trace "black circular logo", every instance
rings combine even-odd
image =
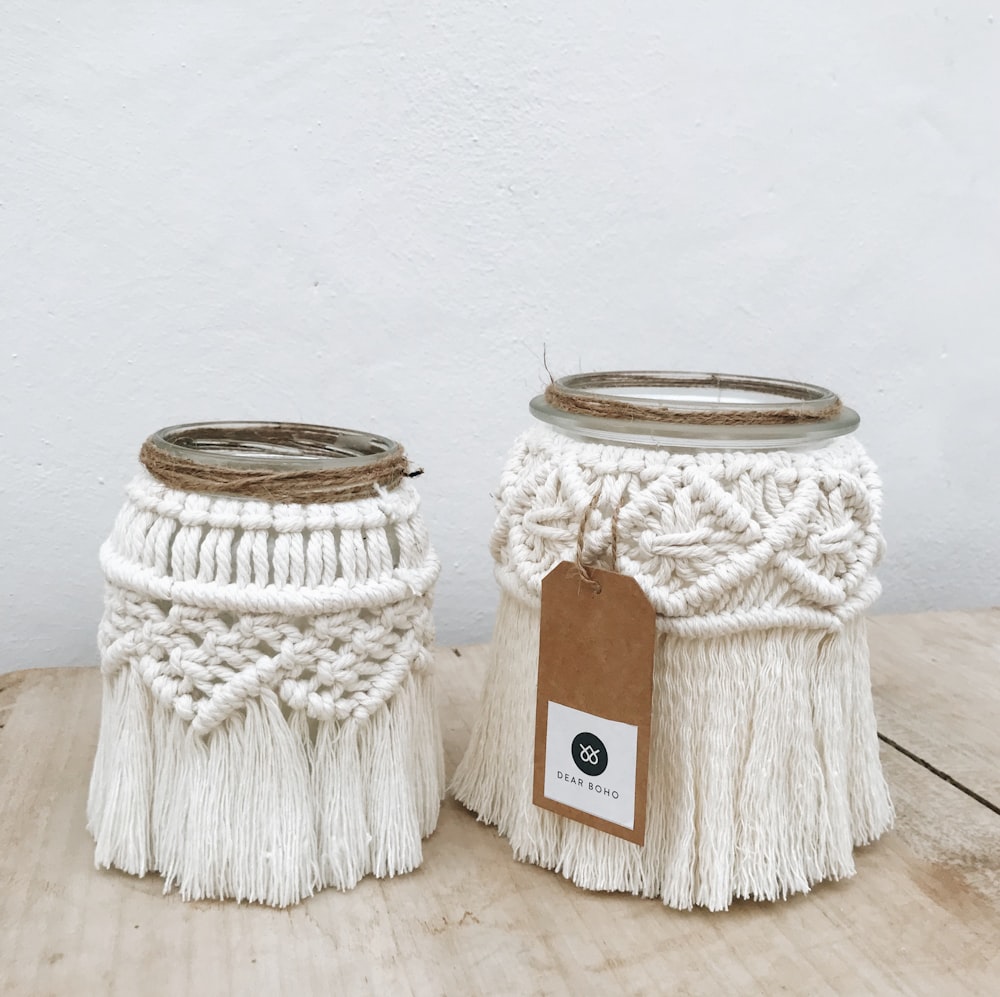
[[[572,748],[572,755],[574,762],[579,770],[590,776],[599,776],[606,770],[608,763],[608,753],[604,744],[595,734],[588,732],[582,732],[573,737]]]

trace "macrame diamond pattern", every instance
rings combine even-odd
[[[617,547],[616,569],[636,578],[657,610],[659,629],[689,636],[707,636],[783,625],[834,630],[867,608],[880,592],[873,571],[884,551],[880,528],[881,486],[873,463],[856,442],[839,440],[820,452],[728,452],[685,454],[575,442],[540,428],[520,438],[503,474],[492,546],[499,583],[528,602],[538,602],[542,578],[559,562],[574,559],[583,522],[582,562],[609,568],[610,549]]]
[[[433,632],[430,592],[438,571],[409,482],[373,498],[327,506],[272,506],[176,493],[144,474],[131,483],[128,501],[101,556],[109,580],[99,638],[103,670],[107,675],[131,664],[159,704],[172,709],[199,734],[209,733],[254,697],[273,693],[285,709],[318,721],[366,720],[394,694],[410,673],[428,669]]]

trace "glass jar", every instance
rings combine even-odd
[[[419,866],[422,840],[436,825],[443,784],[442,752],[430,669],[432,640],[431,595],[440,565],[430,546],[403,448],[395,441],[366,432],[288,423],[207,423],[171,427],[153,434],[141,448],[142,469],[128,486],[126,502],[100,555],[108,586],[99,637],[104,687],[101,730],[88,804],[88,823],[96,842],[96,863],[140,875],[155,869],[187,899],[231,897],[284,906],[328,885],[348,889],[365,874],[394,875]]]
[[[681,452],[731,450],[795,450],[822,445],[825,441],[853,433],[861,422],[857,413],[841,404],[838,397],[828,389],[804,383],[769,378],[697,373],[644,371],[583,373],[562,378],[552,384],[556,390],[534,397],[528,406],[533,416],[573,439],[624,446],[657,447]],[[601,414],[605,411],[619,411],[614,415]]]
[[[659,897],[670,907],[725,909],[734,897],[775,899],[854,872],[852,847],[873,840],[890,825],[893,811],[879,763],[863,613],[880,591],[873,572],[884,548],[880,528],[881,488],[874,466],[852,434],[860,419],[827,389],[774,379],[666,372],[607,372],[564,377],[531,402],[531,413],[543,423],[517,440],[502,476],[491,546],[501,591],[489,674],[471,742],[455,776],[455,796],[508,837],[517,858],[558,870],[582,887]],[[541,581],[564,561],[617,571],[634,579],[656,611],[656,631],[645,841],[642,846],[531,805]]]

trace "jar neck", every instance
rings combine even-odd
[[[207,466],[283,471],[340,468],[366,465],[402,448],[396,441],[362,431],[311,424],[279,422],[207,422],[173,426],[158,430],[149,440],[166,453]]]
[[[143,445],[139,458],[151,475],[169,487],[185,491],[288,503],[328,503],[372,496],[382,489],[394,488],[407,472],[408,464],[401,445],[390,439],[355,430],[295,423],[228,422],[191,424],[169,427],[153,434]]]
[[[639,371],[635,372],[601,372],[573,375],[551,383],[544,394],[531,399],[530,410],[535,417],[567,437],[588,443],[697,452],[708,450],[780,450],[813,449],[854,431],[859,423],[857,412],[843,406],[833,391],[813,385],[766,378],[678,372]]]

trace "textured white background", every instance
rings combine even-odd
[[[110,527],[142,438],[158,426],[195,419],[287,419],[364,426],[401,439],[427,473],[418,483],[444,567],[436,608],[442,641],[486,639],[496,601],[485,543],[494,516],[490,496],[511,438],[528,424],[527,399],[543,385],[542,343],[554,370],[647,367],[735,371],[807,379],[834,386],[863,416],[862,437],[882,467],[888,492],[884,611],[983,605],[999,601],[997,387],[1000,380],[1000,39],[992,2],[911,0],[820,2],[599,3],[216,2],[146,5],[9,0],[0,37],[0,668],[92,662],[101,588],[95,551]]]

